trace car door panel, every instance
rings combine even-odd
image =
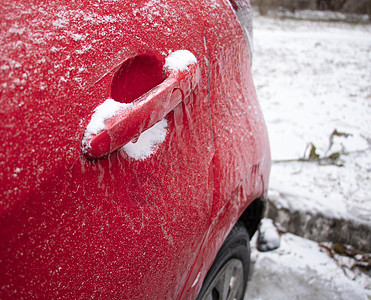
[[[246,38],[229,1],[217,0],[215,1],[200,1],[202,7],[201,12],[204,23],[207,46],[209,71],[210,105],[215,153],[213,158],[214,174],[214,199],[211,225],[182,295],[182,299],[191,299],[196,297],[202,283],[199,279],[204,277],[212,264],[217,253],[234,224],[252,201],[261,196],[267,196],[268,186],[267,186],[271,161],[267,131],[257,98],[251,72],[251,55]]]
[[[124,2],[104,1],[98,5],[93,1],[68,2],[31,1],[27,3],[7,1],[2,14],[7,30],[4,36],[3,63],[9,66],[11,80],[27,77],[21,89],[9,85],[1,95],[3,103],[1,132],[8,144],[2,148],[2,162],[8,165],[2,172],[4,185],[1,190],[3,201],[1,219],[1,298],[21,296],[70,298],[77,297],[140,299],[157,297],[173,299],[180,294],[209,225],[212,207],[213,168],[212,161],[213,152],[208,102],[207,65],[205,60],[204,31],[197,7],[189,1],[128,1]],[[201,79],[194,92],[165,117],[167,123],[165,140],[150,157],[137,161],[121,149],[99,160],[88,160],[81,152],[81,140],[95,108],[112,96],[112,83],[117,72],[125,61],[141,54],[150,54],[163,64],[170,52],[183,49],[189,50],[196,56],[201,72]],[[11,47],[17,44],[27,48],[23,57]],[[15,5],[21,5],[22,13],[18,16],[14,15]]]
[[[243,184],[246,191],[246,199],[253,200],[259,195],[264,194],[265,187],[261,186],[253,179],[269,175],[270,161],[270,155],[267,131],[257,98],[251,72],[251,58],[246,38],[229,1],[219,0],[210,5],[208,1],[202,1],[205,8],[201,10],[205,24],[205,33],[207,40],[209,63],[209,78],[211,111],[215,152],[214,160],[215,180],[213,217],[217,214],[239,185]]]

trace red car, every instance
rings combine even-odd
[[[1,139],[0,158],[0,299],[42,298],[85,299],[223,299],[242,298],[246,285],[249,260],[249,239],[256,229],[261,217],[266,195],[271,161],[267,132],[252,82],[250,45],[251,27],[250,4],[245,0],[145,0],[129,1],[121,0],[81,1],[3,0],[1,5],[0,120]]]

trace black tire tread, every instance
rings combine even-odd
[[[204,294],[214,278],[228,260],[232,258],[236,258],[242,260],[244,267],[244,292],[247,284],[247,278],[249,270],[250,262],[250,254],[249,235],[247,230],[242,221],[238,221],[234,226],[223,243],[217,255],[204,280],[203,284],[199,293],[196,299],[197,300],[201,299]]]

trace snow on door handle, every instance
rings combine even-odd
[[[196,59],[194,57],[194,61],[189,62],[185,65],[172,63],[171,59],[166,61],[165,67],[165,80],[160,84],[138,98],[124,109],[118,110],[120,111],[104,121],[105,128],[94,134],[85,134],[82,144],[83,154],[90,159],[96,159],[101,158],[111,153],[120,148],[160,121],[172,110],[187,97],[198,84],[200,77],[200,73]],[[181,52],[187,50],[182,50],[173,53]]]

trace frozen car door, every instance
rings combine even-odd
[[[191,1],[36,1],[9,1],[4,1],[1,13],[1,66],[1,136],[3,140],[1,151],[1,196],[0,298],[25,297],[152,299],[175,299],[183,287],[209,224],[212,206],[212,157],[213,151],[209,117],[206,55],[203,26],[198,15],[199,7]],[[165,59],[173,51],[187,49],[196,57],[200,76],[190,95],[168,113],[142,145],[141,135],[137,142],[97,160],[87,159],[82,152],[82,139],[96,108],[103,103],[130,103],[147,91],[161,84]]]
[[[248,47],[248,43],[234,10],[240,5],[249,8],[249,1],[234,1],[214,0],[213,5],[209,5],[208,1],[202,1],[205,8],[201,11],[204,16],[209,58],[210,76],[210,86],[211,112],[214,136],[215,154],[214,161],[215,171],[214,175],[215,183],[213,217],[221,213],[227,201],[235,201],[236,208],[245,207],[259,196],[267,194],[267,185],[262,184],[268,181],[270,166],[270,154],[268,136],[262,113],[256,95],[251,72],[251,54]]]

